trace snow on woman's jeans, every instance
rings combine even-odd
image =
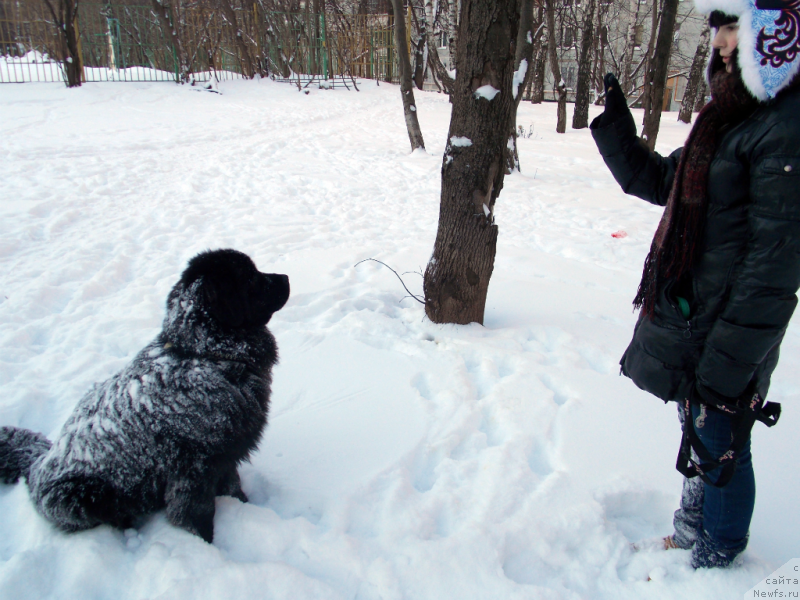
[[[755,499],[755,483],[750,450],[749,439],[738,457],[736,471],[731,480],[724,488],[718,488],[705,484],[700,478],[684,479],[680,510],[675,511],[673,540],[677,546],[687,549],[692,548],[692,564],[694,568],[728,566],[746,548]],[[692,417],[695,421],[695,429],[699,438],[713,456],[721,456],[730,447],[732,431],[730,418],[722,413],[706,409],[705,414],[701,416],[701,407],[692,405]],[[680,422],[683,427],[685,418],[682,405],[678,404]],[[718,476],[718,472],[714,471],[708,474],[713,480]]]

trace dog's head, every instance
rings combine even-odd
[[[188,290],[197,282],[199,286],[198,295],[208,314],[226,330],[262,327],[268,323],[272,315],[284,306],[289,297],[290,291],[288,276],[280,274],[268,274],[259,272],[253,262],[247,255],[232,249],[224,249],[203,252],[191,259],[181,277],[179,285]]]

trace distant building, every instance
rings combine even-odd
[[[594,61],[598,80],[592,89],[602,88],[601,80],[605,73],[614,72],[620,79],[624,55],[633,40],[633,54],[630,60],[632,71],[636,71],[631,84],[632,93],[627,100],[635,107],[640,105],[647,65],[643,61],[651,38],[654,0],[597,0],[599,9],[603,12],[601,29],[595,32]],[[692,0],[680,0],[668,77],[663,104],[663,111],[679,111],[688,81],[688,75],[706,18],[695,11]],[[560,0],[556,10],[556,35],[561,73],[568,89],[568,101],[574,102],[577,82],[581,35],[580,27],[586,0]],[[452,70],[446,32],[436,30],[435,35],[440,60],[448,70]],[[557,96],[551,70],[548,64],[545,69],[545,101],[555,101]],[[424,87],[427,91],[438,89],[431,75],[427,71]]]
[[[633,41],[632,70],[638,70],[632,80],[629,102],[640,104],[646,67],[643,61],[651,35],[654,0],[626,0],[611,2],[599,0],[599,6],[604,14],[601,27],[595,43],[595,59],[597,76],[601,79],[606,72],[613,72],[622,80],[623,57]],[[681,0],[677,19],[667,85],[664,99],[664,111],[679,111],[687,81],[687,77],[705,22],[705,17],[694,12],[694,3],[688,0]],[[578,72],[578,58],[580,50],[580,29],[576,26],[583,21],[582,3],[576,0],[562,0],[557,9],[556,21],[558,30],[556,34],[561,71],[568,90],[568,100],[573,102]],[[545,100],[556,100],[557,96],[549,65],[545,70]]]

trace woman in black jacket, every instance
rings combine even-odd
[[[684,468],[685,478],[680,510],[675,512],[675,532],[663,541],[666,548],[691,548],[693,567],[728,566],[746,546],[755,498],[755,483],[750,455],[749,427],[754,417],[769,422],[761,410],[779,354],[779,347],[796,304],[800,277],[800,87],[795,82],[798,68],[800,0],[696,0],[698,10],[708,17],[715,34],[707,75],[713,99],[697,117],[685,146],[665,158],[652,151],[637,137],[635,125],[616,78],[606,76],[606,109],[591,125],[592,134],[606,164],[625,192],[666,208],[647,257],[634,306],[641,309],[632,340],[621,361],[622,370],[636,385],[665,401],[677,400],[684,431],[683,458],[689,459],[689,443],[698,450]]]

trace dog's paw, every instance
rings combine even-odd
[[[214,527],[213,526],[213,514],[209,517],[204,517],[199,519],[195,519],[193,524],[196,531],[193,532],[201,537],[205,541],[210,544],[213,542]]]

